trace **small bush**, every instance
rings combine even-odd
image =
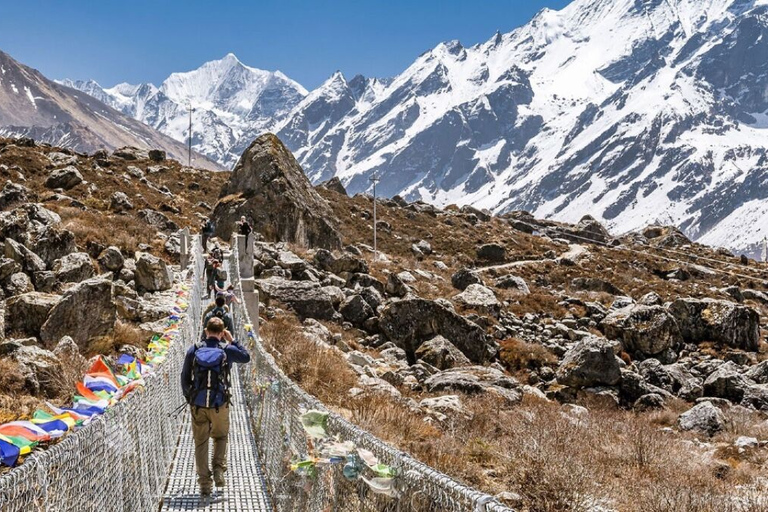
[[[558,360],[556,356],[544,346],[525,342],[516,338],[510,338],[500,343],[500,352],[499,357],[501,361],[510,371],[531,370],[535,370],[545,366],[549,366],[557,364]]]

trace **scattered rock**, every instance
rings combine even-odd
[[[45,187],[52,189],[61,189],[68,190],[78,185],[84,181],[83,176],[77,168],[73,166],[67,166],[65,168],[53,171],[48,177],[45,182]]]
[[[5,312],[5,327],[7,332],[12,333],[19,333],[27,336],[40,337],[40,330],[46,319],[52,307],[60,300],[59,296],[46,293],[34,292],[28,292],[12,297],[6,301]]]
[[[501,289],[508,289],[515,290],[524,295],[530,294],[530,290],[524,279],[520,277],[512,275],[507,275],[495,279],[494,286]]]
[[[63,283],[70,282],[81,282],[94,276],[96,272],[90,257],[87,253],[78,252],[67,255],[60,259],[56,260],[52,269],[55,275],[57,280]]]
[[[506,249],[501,245],[493,243],[490,243],[479,246],[476,251],[478,260],[481,260],[493,263],[500,263],[506,260]]]
[[[451,280],[453,287],[462,291],[472,284],[484,284],[478,272],[467,268],[463,268],[452,275]]]
[[[132,210],[134,207],[133,203],[129,199],[129,198],[124,192],[116,191],[111,195],[110,200],[110,210],[118,213],[125,211]]]
[[[453,300],[463,306],[477,311],[483,313],[498,316],[501,309],[501,304],[496,297],[492,290],[480,284],[471,284],[461,293],[453,297]]]
[[[134,274],[134,278],[137,290],[141,293],[148,292],[162,291],[170,289],[173,283],[173,277],[170,269],[164,260],[147,253],[139,253]]]
[[[624,350],[630,353],[639,352],[646,355],[655,355],[669,349],[675,349],[683,340],[674,317],[662,306],[633,305],[628,307],[613,311],[602,321],[601,326],[607,338],[621,340]]]
[[[40,334],[41,339],[46,346],[51,347],[66,335],[71,336],[81,350],[87,351],[91,341],[112,331],[115,323],[117,310],[112,298],[112,284],[110,280],[99,278],[93,278],[77,284],[65,292],[60,301],[53,306],[45,322],[42,326]]]
[[[102,251],[97,260],[102,269],[117,273],[124,266],[124,258],[122,253],[118,247],[110,246]]]
[[[468,358],[455,346],[443,336],[437,335],[421,344],[415,352],[415,357],[441,370],[445,370],[456,367],[463,366],[467,366],[471,364]]]
[[[621,374],[619,362],[614,353],[614,346],[607,340],[593,336],[589,336],[577,342],[565,355],[557,371],[557,380],[562,384],[574,387],[587,387],[603,385],[614,386],[621,380]]]
[[[760,336],[759,315],[754,309],[731,302],[712,299],[681,298],[674,301],[670,306],[669,310],[676,320],[685,343],[698,343],[704,341],[711,341],[721,343],[731,347],[754,351],[758,349]]]
[[[722,412],[710,402],[701,402],[679,416],[678,421],[678,425],[683,431],[695,430],[712,436],[725,428],[725,418]]]

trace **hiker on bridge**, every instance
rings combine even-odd
[[[208,307],[204,313],[204,318],[203,325],[207,326],[209,322],[212,318],[218,318],[222,320],[226,328],[230,333],[234,331],[234,327],[232,317],[228,307],[226,304],[226,297],[222,294],[217,294],[213,307]]]
[[[214,317],[207,321],[205,332],[206,338],[190,348],[186,355],[181,376],[181,382],[183,393],[189,404],[192,417],[192,431],[195,444],[195,462],[201,496],[209,496],[212,492],[213,483],[221,491],[225,486],[225,473],[227,469],[227,446],[229,431],[229,415],[230,387],[229,374],[233,363],[249,363],[250,354],[232,336],[231,332],[225,329],[225,325],[221,318]],[[209,461],[209,439],[213,439],[213,473]]]
[[[213,223],[209,218],[204,223],[201,229],[202,241],[203,251],[206,252],[208,251],[208,243],[209,239],[213,237],[215,231],[215,227]]]
[[[241,216],[240,221],[237,222],[238,233],[245,237],[246,242],[246,246],[250,242],[249,237],[253,230],[251,224],[247,220],[245,216]]]

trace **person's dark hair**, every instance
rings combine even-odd
[[[217,307],[223,307],[225,304],[225,297],[221,295],[217,295],[216,300],[215,298],[215,303]]]
[[[234,287],[231,283],[227,288],[228,291],[233,290],[234,290]]]
[[[212,317],[208,322],[206,326],[206,330],[211,334],[218,334],[222,333],[225,329],[224,323],[221,318],[216,317]]]

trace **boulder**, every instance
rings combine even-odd
[[[79,170],[75,167],[70,165],[64,168],[53,171],[48,177],[45,182],[45,187],[52,189],[61,189],[68,190],[78,185],[83,182],[83,177]]]
[[[16,295],[34,291],[34,286],[27,274],[20,272],[16,272],[9,277],[5,282],[3,287],[8,298]]]
[[[329,205],[312,186],[302,169],[291,153],[275,135],[267,133],[255,139],[242,155],[221,191],[220,198],[211,216],[216,226],[216,236],[226,240],[230,238],[237,220],[243,215],[253,220],[252,227],[269,241],[283,241],[305,246],[332,249],[341,247],[341,235],[338,229],[338,222]]]
[[[60,301],[53,306],[40,332],[41,341],[48,347],[52,347],[63,337],[69,334],[82,351],[87,351],[91,341],[112,331],[117,317],[117,308],[113,301],[113,288],[111,280],[100,278],[93,278],[77,284],[65,292]]]
[[[567,351],[556,373],[557,380],[562,384],[573,387],[588,387],[604,385],[612,386],[618,384],[621,378],[620,364],[614,353],[614,347],[608,340],[590,335],[577,342],[571,349]]]
[[[60,297],[52,294],[36,292],[27,292],[10,298],[6,301],[5,312],[5,326],[6,332],[26,336],[39,337],[41,328],[47,318],[50,311],[59,301]]]
[[[678,347],[683,340],[674,317],[662,306],[634,305],[610,312],[602,322],[601,326],[606,337],[621,341],[624,349],[630,353],[640,352],[645,355],[655,355],[670,349]]]
[[[134,147],[130,146],[126,146],[114,150],[111,156],[122,159],[130,161],[149,158],[149,154],[147,150],[141,149]]]
[[[494,263],[500,263],[506,260],[506,250],[502,245],[494,243],[490,243],[488,244],[484,244],[476,248],[477,259]]]
[[[346,190],[341,181],[338,177],[334,177],[320,184],[319,186],[327,190],[330,190],[343,195],[346,196],[348,195]]]
[[[589,215],[585,215],[573,228],[568,229],[562,234],[563,238],[570,239],[577,243],[586,241],[590,241],[600,243],[607,243],[611,238],[610,234],[601,223]]]
[[[159,149],[150,149],[148,152],[148,158],[155,162],[160,162],[165,161],[167,157],[166,155],[166,151]]]
[[[482,364],[490,360],[498,351],[496,344],[487,337],[483,328],[435,302],[425,299],[416,298],[397,301],[385,306],[380,317],[380,328],[386,337],[405,350],[410,360],[415,361],[415,352],[423,342],[440,334],[448,340],[473,362]]]
[[[662,395],[655,393],[649,393],[639,397],[633,404],[633,409],[637,411],[644,411],[658,409],[663,409],[665,406],[665,400]]]
[[[482,313],[498,316],[501,309],[501,304],[496,297],[494,293],[491,289],[479,284],[471,284],[462,292],[454,296],[453,300],[464,307],[472,309]]]
[[[591,277],[576,277],[571,282],[571,289],[578,291],[600,292],[615,295],[622,296],[626,294],[622,291],[611,283],[603,279]]]
[[[433,250],[431,245],[428,241],[424,240],[419,240],[414,246],[422,255],[428,256],[432,254]]]
[[[255,285],[260,293],[260,299],[268,305],[273,301],[278,301],[289,307],[303,320],[309,318],[321,320],[337,320],[340,316],[335,307],[344,299],[344,294],[338,287],[332,286],[321,287],[318,283],[309,281],[292,281],[279,277],[272,277],[265,279],[255,280]]]
[[[122,253],[118,247],[110,246],[103,250],[97,259],[99,264],[102,269],[113,272],[117,272],[124,267],[124,258]]]
[[[19,340],[3,342],[0,346],[0,352],[3,358],[11,358],[19,367],[20,372],[25,378],[25,389],[34,396],[41,395],[48,398],[54,398],[65,392],[70,392],[62,378],[63,368],[59,358],[53,353],[34,345],[25,345]]]
[[[467,394],[478,394],[488,392],[493,392],[501,396],[511,403],[518,403],[522,398],[522,392],[518,381],[512,377],[497,369],[491,367],[477,366],[465,366],[467,367],[454,368],[436,373],[425,380],[424,385],[427,390],[432,393],[443,392],[459,392]]]
[[[454,288],[464,291],[470,284],[484,284],[480,276],[479,272],[466,268],[462,268],[451,276],[451,282]]]
[[[133,204],[125,193],[117,191],[111,195],[110,200],[110,210],[117,213],[130,210],[134,208]]]
[[[730,400],[736,403],[741,401],[750,386],[755,384],[742,374],[735,363],[728,361],[707,377],[703,385],[704,396],[722,398]]]
[[[368,286],[360,289],[360,294],[365,300],[372,309],[374,313],[378,311],[379,307],[385,302],[380,292],[373,286]]]
[[[366,261],[350,253],[346,252],[337,257],[333,255],[330,251],[324,249],[320,249],[315,253],[314,260],[317,267],[321,270],[332,272],[338,275],[345,272],[350,273],[361,273],[366,274],[370,271]]]
[[[66,255],[62,258],[55,261],[52,269],[58,281],[63,283],[68,282],[79,282],[93,277],[96,273],[94,265],[89,255],[86,253],[79,252]]]
[[[167,232],[173,232],[179,229],[177,224],[171,220],[163,213],[150,209],[143,209],[138,212],[138,217],[151,226],[160,231]]]
[[[410,288],[400,279],[396,273],[392,273],[388,275],[387,282],[385,288],[385,292],[392,296],[397,297],[404,297],[410,292]]]
[[[171,270],[164,260],[147,253],[139,253],[136,262],[136,268],[134,272],[134,278],[138,292],[152,292],[168,290],[172,287],[173,281],[173,276]]]
[[[759,384],[768,384],[768,360],[765,360],[749,368],[744,374],[746,377]]]
[[[16,273],[21,271],[21,266],[17,262],[10,258],[2,257],[0,260],[0,281],[5,281],[12,275]]]
[[[342,303],[339,310],[343,317],[354,325],[359,326],[363,324],[366,320],[375,314],[370,306],[361,295],[355,294],[345,299]]]
[[[439,417],[447,419],[447,416],[467,417],[468,415],[463,407],[459,395],[443,395],[436,397],[422,399],[419,403],[419,407],[426,410],[430,413]]]
[[[710,402],[701,402],[679,416],[678,421],[678,425],[680,429],[686,431],[695,430],[706,434],[712,436],[725,428],[725,418],[722,412]]]
[[[31,193],[29,189],[21,185],[12,182],[8,179],[0,193],[0,210],[6,210],[16,205],[28,203],[30,199]]]
[[[23,245],[12,239],[5,239],[4,252],[5,257],[11,259],[21,266],[24,272],[31,274],[38,271],[42,271],[46,270],[46,264],[39,256]]]
[[[32,251],[40,257],[48,267],[53,267],[55,261],[77,251],[74,234],[70,231],[56,226],[49,226],[44,229],[31,247]]]
[[[755,352],[758,348],[760,338],[759,315],[754,309],[733,302],[710,299],[681,298],[676,300],[670,305],[669,310],[676,320],[685,343],[697,343],[705,341],[717,342],[732,347]]]
[[[520,277],[512,275],[505,275],[494,280],[494,287],[502,289],[515,290],[521,294],[526,295],[530,294],[530,290],[524,279]]]
[[[471,364],[468,358],[455,346],[443,336],[437,335],[421,344],[415,351],[415,357],[441,370],[445,370],[456,367],[463,366],[467,366]]]

